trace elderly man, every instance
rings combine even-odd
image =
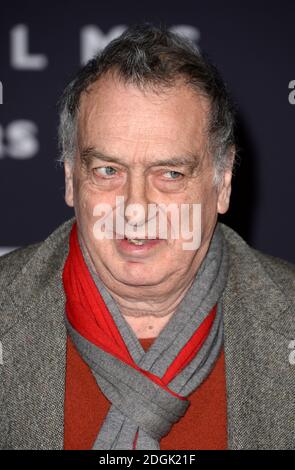
[[[42,243],[19,250],[2,258],[0,306],[2,359],[1,370],[1,447],[11,449],[288,449],[295,448],[294,421],[295,364],[291,359],[294,336],[294,267],[282,260],[265,255],[253,249],[233,230],[217,221],[218,215],[228,211],[234,160],[233,111],[224,85],[217,71],[190,43],[166,30],[147,25],[130,28],[83,68],[65,90],[61,105],[60,136],[65,173],[66,203],[75,209],[75,218],[62,225]]]

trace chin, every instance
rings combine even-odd
[[[161,281],[161,277],[158,272],[156,275],[151,274],[151,271],[139,265],[134,267],[128,266],[124,272],[116,273],[115,274],[116,279],[125,284],[132,286],[139,286],[158,285]]]

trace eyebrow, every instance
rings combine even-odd
[[[184,155],[165,159],[155,160],[149,163],[148,167],[161,166],[168,166],[177,167],[188,166],[193,169],[198,166],[201,159],[199,155],[195,154],[187,154],[189,155]],[[88,147],[82,150],[80,156],[82,163],[87,165],[92,159],[98,159],[106,162],[115,163],[122,165],[127,167],[126,163],[119,158],[113,156],[107,155],[92,147]]]

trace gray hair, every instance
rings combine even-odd
[[[152,87],[155,91],[168,87],[173,87],[178,79],[182,79],[209,100],[210,106],[210,112],[207,132],[210,152],[212,153],[215,167],[214,183],[218,185],[225,170],[233,165],[234,156],[230,151],[234,143],[234,108],[225,84],[215,66],[199,51],[195,45],[185,38],[170,31],[163,27],[158,27],[147,23],[130,27],[120,36],[109,43],[106,48],[87,63],[65,89],[60,102],[59,144],[61,153],[60,160],[73,162],[76,149],[77,119],[81,94],[87,90],[89,86],[107,73],[114,74],[126,83],[131,83],[140,88]]]

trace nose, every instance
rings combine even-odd
[[[147,219],[148,204],[147,185],[145,176],[137,172],[131,175],[130,175],[126,190],[125,199],[125,218],[126,222],[135,225],[135,224],[139,225],[144,224]]]

